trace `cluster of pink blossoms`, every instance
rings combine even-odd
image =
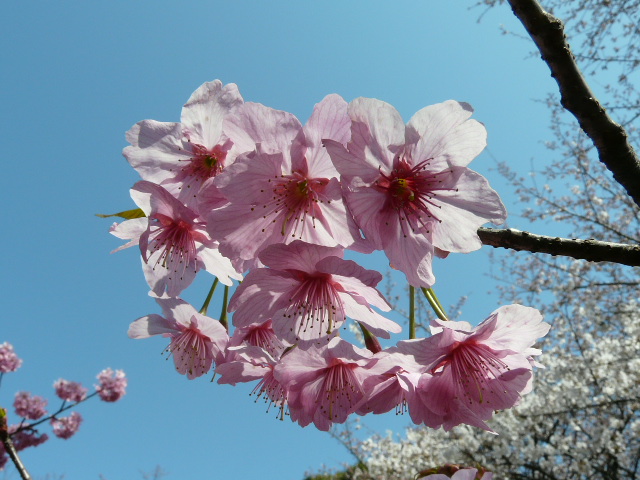
[[[491,430],[486,423],[496,410],[510,408],[532,388],[533,357],[541,353],[532,345],[550,329],[537,310],[519,305],[502,306],[476,328],[465,322],[436,321],[430,337],[399,342],[392,348],[382,349],[376,338],[388,338],[402,328],[382,314],[391,308],[377,287],[383,276],[344,258],[345,249],[365,253],[383,249],[393,267],[403,272],[411,286],[430,288],[435,282],[432,258],[481,248],[476,229],[487,222],[503,223],[506,209],[485,178],[467,167],[486,145],[486,129],[471,117],[472,107],[454,100],[422,108],[406,125],[394,107],[376,99],[358,98],[349,104],[338,95],[329,95],[316,105],[306,126],[290,113],[244,101],[235,85],[213,81],[200,86],[182,108],[181,122],[140,121],[125,134],[130,145],[122,153],[141,178],[130,192],[139,209],[130,219],[112,226],[111,233],[128,242],[117,250],[136,245],[140,247],[144,276],[163,313],[143,316],[131,324],[128,335],[134,339],[160,335],[171,339],[166,352],[173,357],[176,370],[192,379],[215,369],[221,383],[258,382],[253,392],[303,426],[312,423],[322,431],[346,420],[348,415],[408,410],[413,422],[448,429],[464,423]],[[230,337],[227,324],[206,316],[206,305],[199,311],[179,296],[204,269],[227,287],[244,278],[227,305],[235,327]],[[339,335],[348,318],[358,323],[365,335],[367,348],[357,347]]]
[[[39,426],[48,420],[55,436],[66,440],[77,432],[83,420],[82,416],[76,411],[67,416],[61,416],[60,414],[93,396],[98,396],[105,402],[115,402],[126,394],[127,380],[124,372],[120,370],[114,371],[109,368],[104,370],[97,375],[98,384],[94,385],[95,391],[87,396],[88,389],[78,382],[61,379],[57,380],[53,385],[56,394],[63,402],[54,413],[48,414],[46,407],[48,402],[45,398],[22,391],[16,393],[13,405],[16,416],[22,420],[18,424],[7,425],[0,422],[0,429],[4,428],[5,432],[0,432],[0,437],[7,435],[16,451],[20,451],[28,447],[37,446],[47,441],[49,437],[46,433],[39,433]],[[4,373],[16,371],[21,365],[22,361],[15,353],[12,345],[6,342],[0,345],[0,381]],[[9,458],[2,441],[0,444],[0,470],[5,466]]]

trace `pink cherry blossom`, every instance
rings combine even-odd
[[[374,354],[373,361],[366,366],[368,375],[363,384],[366,395],[357,412],[360,416],[370,412],[377,414],[385,413],[395,408],[396,414],[403,413],[408,409],[412,413],[415,404],[420,402],[416,392],[419,381],[424,368],[416,362],[413,356],[400,353],[394,347]]]
[[[46,433],[40,434],[34,430],[22,430],[18,431],[19,425],[14,425],[9,428],[9,433],[15,448],[19,451],[29,447],[39,446],[47,441],[49,437]]]
[[[497,194],[482,176],[466,167],[486,146],[486,131],[483,125],[471,119],[472,109],[468,104],[450,101],[424,108],[415,114],[406,126],[398,112],[391,105],[375,99],[359,98],[349,103],[349,114],[352,120],[351,139],[346,148],[341,143],[328,139],[324,143],[340,175],[347,204],[367,239],[386,253],[392,266],[404,272],[411,285],[429,287],[436,281],[431,269],[434,254],[445,256],[449,252],[468,252],[480,248],[481,244],[476,232],[478,227],[487,222],[502,223],[506,217],[506,211]]]
[[[229,347],[234,347],[244,345],[256,346],[262,348],[275,358],[279,358],[282,353],[289,344],[278,336],[273,329],[272,320],[269,319],[263,323],[256,323],[240,328],[236,328],[229,342]]]
[[[46,410],[47,400],[42,397],[33,395],[25,391],[15,393],[14,406],[16,414],[20,417],[32,420],[36,420],[47,414]]]
[[[439,480],[492,480],[493,476],[493,472],[488,472],[483,469],[479,472],[476,468],[461,468],[456,465],[445,465],[444,467],[433,469],[443,473],[424,474],[420,473],[416,478],[424,479]]]
[[[197,312],[193,306],[179,298],[156,298],[163,311],[164,317],[156,314],[147,315],[138,319],[131,324],[128,333],[130,338],[138,339],[158,335],[170,338],[171,342],[165,351],[173,357],[176,370],[190,379],[196,378],[209,372],[214,362],[224,360],[224,352],[229,340],[226,330],[220,322]]]
[[[285,354],[275,368],[275,377],[288,392],[288,402],[291,419],[303,426],[313,423],[319,430],[328,431],[332,424],[345,422],[348,416],[357,409],[364,396],[363,382],[367,376],[367,371],[364,367],[370,360],[372,355],[369,351],[358,348],[346,341],[335,337],[326,345],[322,347],[312,346],[306,350],[296,348]]]
[[[366,270],[354,262],[342,259],[343,249],[335,247],[324,247],[295,241],[289,245],[281,244],[272,245],[259,254],[259,259],[266,267],[252,270],[236,291],[229,304],[229,311],[234,311],[233,322],[236,327],[242,328],[272,318],[274,331],[282,338],[289,342],[328,340],[340,327],[348,316],[364,324],[371,333],[389,339],[389,332],[399,333],[402,327],[373,310],[372,306],[387,311],[391,309],[382,295],[375,287],[383,277],[378,272]]]
[[[13,346],[9,342],[5,342],[0,345],[0,376],[4,373],[13,372],[17,370],[22,364],[22,360],[15,354]]]
[[[494,411],[513,407],[523,395],[531,391],[532,367],[532,355],[538,355],[540,351],[532,347],[536,340],[547,333],[550,326],[544,322],[539,310],[519,305],[511,305],[497,309],[476,328],[465,322],[435,321],[434,336],[420,340],[399,342],[398,351],[413,355],[418,363],[425,366],[428,372],[423,374],[418,385],[418,394],[422,401],[419,411],[412,412],[412,418],[433,428],[441,426],[447,431],[459,424],[464,423],[491,431],[485,421],[491,418]]]
[[[83,420],[82,416],[77,412],[73,412],[70,416],[59,418],[55,417],[50,420],[53,432],[58,438],[68,439],[74,435],[78,430]]]
[[[220,251],[230,258],[252,259],[265,247],[274,243],[290,243],[296,239],[319,245],[348,247],[362,241],[351,215],[344,204],[338,174],[321,142],[322,138],[330,138],[341,144],[346,143],[349,137],[350,125],[346,102],[337,95],[329,95],[315,106],[312,116],[303,128],[291,114],[273,110],[258,104],[246,104],[238,112],[227,120],[235,125],[233,139],[238,138],[244,133],[252,138],[265,136],[260,132],[255,132],[257,121],[285,123],[282,118],[288,118],[287,129],[277,130],[270,126],[266,126],[277,138],[266,144],[257,139],[251,153],[238,157],[237,161],[214,181],[220,191],[230,202],[227,206],[210,212],[206,217],[212,238],[220,241]]]
[[[224,85],[218,80],[204,84],[195,91],[183,108],[180,123],[169,123],[145,120],[136,124],[127,132],[126,138],[132,145],[125,148],[123,154],[144,180],[160,184],[183,202],[191,207],[196,209],[198,192],[205,181],[219,174],[234,158],[233,143],[223,131],[224,118],[242,104],[243,100],[235,84]]]
[[[115,402],[122,398],[126,394],[127,379],[123,370],[112,370],[110,367],[100,372],[97,377],[99,384],[95,386],[97,392],[101,399],[106,402]]]
[[[284,409],[287,404],[287,393],[279,381],[274,377],[274,369],[277,364],[278,359],[271,355],[263,348],[251,345],[247,345],[240,347],[230,347],[228,356],[231,360],[216,366],[216,373],[221,375],[217,383],[234,385],[241,383],[260,380],[250,394],[256,396],[256,401],[262,398],[268,406],[267,413],[273,405],[278,409],[279,415],[282,419],[284,415]]]
[[[63,400],[73,402],[79,402],[85,400],[88,389],[84,387],[79,383],[63,379],[59,379],[53,384],[57,396]]]
[[[143,218],[129,220],[111,228],[111,233],[121,238],[132,239],[119,250],[139,243],[144,263],[143,268],[147,282],[155,295],[162,296],[165,292],[173,298],[191,283],[200,269],[204,269],[216,276],[224,285],[232,285],[232,279],[242,279],[229,260],[220,254],[215,243],[206,232],[204,223],[200,221],[197,213],[185,206],[160,186],[146,181],[140,181],[135,184],[132,190],[132,197],[147,216]]]

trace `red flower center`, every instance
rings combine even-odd
[[[429,224],[433,221],[440,221],[433,212],[441,207],[434,202],[436,195],[435,191],[441,189],[440,185],[443,181],[439,176],[449,174],[451,170],[435,173],[427,172],[430,159],[425,160],[412,167],[408,161],[398,155],[394,161],[394,168],[389,174],[385,174],[380,171],[380,178],[373,183],[378,191],[384,192],[388,198],[385,208],[390,208],[397,212],[401,227],[405,237],[407,227],[414,233],[424,228],[425,233],[429,233]]]
[[[272,189],[273,195],[270,201],[263,205],[263,209],[268,209],[268,213],[264,217],[271,215],[275,217],[273,221],[274,223],[281,219],[281,231],[282,237],[289,234],[293,237],[301,238],[305,225],[310,217],[312,228],[315,228],[315,220],[320,211],[316,204],[324,202],[320,197],[329,182],[327,178],[308,178],[301,172],[294,171],[291,175],[282,175],[274,179],[268,179],[268,182],[274,185]]]

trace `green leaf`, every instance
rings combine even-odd
[[[95,215],[101,218],[116,217],[120,217],[126,219],[142,218],[146,216],[144,212],[139,208],[135,209],[124,211],[112,214],[97,214]]]

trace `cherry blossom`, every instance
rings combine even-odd
[[[413,356],[400,353],[394,347],[374,354],[374,361],[367,365],[368,376],[363,383],[363,387],[366,393],[366,397],[357,411],[358,415],[364,415],[370,412],[377,414],[385,413],[395,408],[397,413],[403,413],[408,409],[412,412],[412,405],[420,402],[416,392],[419,381],[425,367],[417,363]]]
[[[32,420],[36,420],[47,414],[46,410],[47,400],[39,396],[32,395],[28,392],[22,391],[16,393],[14,401],[14,406],[16,414],[21,417]]]
[[[99,384],[95,386],[97,392],[101,399],[106,402],[115,402],[121,399],[125,395],[128,382],[124,372],[125,371],[108,368],[101,371],[97,376]]]
[[[23,430],[18,431],[19,425],[14,425],[9,428],[9,434],[11,435],[12,441],[17,451],[19,451],[29,447],[38,446],[46,442],[49,438],[46,433],[39,434],[37,431]]]
[[[447,465],[443,467],[434,469],[431,470],[437,470],[437,473],[419,473],[416,477],[416,479],[422,478],[426,479],[437,480],[492,480],[493,476],[493,472],[488,472],[484,470],[480,471],[475,468],[461,468],[456,465]]]
[[[296,239],[319,245],[348,247],[358,242],[357,248],[365,248],[351,215],[344,206],[338,174],[321,142],[323,138],[330,138],[341,144],[346,143],[350,134],[350,120],[347,114],[347,104],[339,95],[328,96],[316,105],[307,124],[303,127],[289,114],[273,110],[258,104],[246,104],[240,110],[244,115],[231,116],[229,122],[234,122],[234,139],[243,134],[255,140],[257,145],[251,147],[251,153],[240,156],[235,163],[216,179],[215,184],[230,203],[225,207],[211,211],[206,217],[212,238],[220,241],[220,251],[229,257],[251,260],[265,247],[274,243],[290,243]],[[265,135],[261,130],[256,132],[257,121],[285,123],[288,118],[287,127],[279,130],[268,124],[260,127],[273,132],[276,137],[269,142],[260,141]]]
[[[506,211],[497,194],[483,177],[466,167],[486,146],[486,129],[479,122],[469,119],[473,110],[468,104],[450,101],[424,108],[416,113],[406,126],[398,112],[391,105],[375,99],[359,98],[349,103],[349,114],[352,120],[351,139],[345,148],[341,143],[327,138],[324,143],[340,175],[347,204],[367,239],[386,253],[393,267],[403,271],[411,285],[429,287],[436,281],[432,271],[433,255],[446,256],[448,252],[469,252],[480,248],[481,243],[476,233],[478,227],[489,221],[500,224],[506,219]]]
[[[119,225],[112,227],[111,233],[121,238],[132,239],[122,249],[139,243],[144,263],[143,268],[148,283],[155,295],[161,296],[166,292],[170,296],[175,297],[193,281],[198,270],[205,269],[217,277],[224,285],[232,285],[232,279],[241,279],[229,260],[218,252],[216,243],[211,240],[197,214],[176,199],[160,186],[146,181],[140,181],[135,184],[132,190],[132,197],[146,214],[145,218],[128,220]]]
[[[183,108],[180,123],[158,122],[154,120],[145,120],[136,124],[127,132],[126,137],[131,146],[125,148],[123,154],[144,180],[163,185],[166,189],[190,207],[196,208],[198,192],[205,181],[219,174],[234,159],[233,142],[223,133],[223,123],[225,116],[242,104],[243,100],[235,84],[222,85],[220,79],[204,84],[195,91]]]
[[[224,352],[229,340],[225,329],[220,322],[197,312],[193,306],[179,298],[158,298],[157,302],[162,308],[164,317],[156,314],[147,315],[138,319],[131,324],[128,333],[131,338],[138,339],[158,335],[170,338],[171,342],[165,351],[173,358],[176,370],[190,379],[206,374],[212,367],[214,361],[220,361],[224,359]]]
[[[17,370],[22,364],[22,360],[15,354],[13,346],[9,342],[5,342],[0,345],[0,376],[4,373],[13,372]]]
[[[368,351],[359,348],[340,338],[333,338],[326,346],[320,347],[312,346],[306,350],[296,348],[285,354],[275,368],[275,377],[288,392],[288,403],[291,419],[304,427],[312,422],[319,430],[328,431],[332,424],[345,422],[348,416],[357,409],[365,394],[362,384],[367,375],[365,367],[373,355]]]
[[[256,323],[240,328],[236,328],[229,342],[229,347],[240,346],[244,344],[263,348],[267,352],[275,358],[279,358],[289,343],[285,341],[276,334],[273,328],[271,318],[263,323]]]
[[[53,385],[57,396],[63,400],[73,402],[79,402],[85,400],[88,389],[84,387],[79,383],[62,379],[58,379]]]
[[[468,322],[434,321],[434,336],[425,339],[399,342],[397,349],[404,353],[413,355],[418,363],[425,366],[428,371],[421,376],[417,392],[423,403],[418,411],[412,410],[412,418],[434,428],[441,426],[446,430],[463,423],[492,431],[485,421],[491,418],[494,411],[513,407],[523,395],[531,391],[532,367],[532,356],[541,352],[531,347],[536,341],[547,333],[550,327],[542,318],[539,310],[519,305],[510,305],[498,309],[477,327],[472,327]]]
[[[389,332],[399,333],[402,329],[399,325],[374,311],[373,306],[387,312],[390,308],[384,297],[375,288],[382,278],[378,272],[367,270],[353,262],[342,258],[343,249],[336,247],[324,247],[295,241],[288,245],[276,244],[265,249],[258,259],[267,267],[252,270],[236,291],[229,304],[229,311],[235,311],[233,318],[234,325],[241,328],[259,321],[272,320],[274,331],[282,338],[291,343],[301,341],[314,341],[334,335],[348,316],[363,323],[375,335],[389,338]]]
[[[83,420],[82,416],[77,412],[72,412],[69,416],[60,418],[56,417],[52,418],[50,422],[55,436],[64,439],[68,439],[74,435],[78,430]]]
[[[234,385],[241,383],[260,380],[250,394],[256,396],[256,402],[260,397],[268,404],[267,412],[275,405],[282,420],[284,416],[284,410],[287,404],[287,392],[280,382],[274,375],[274,370],[280,357],[274,357],[263,348],[251,345],[246,345],[241,347],[229,347],[229,354],[230,360],[216,366],[216,373],[221,375],[217,383]]]

